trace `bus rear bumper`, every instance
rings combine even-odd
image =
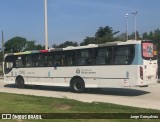
[[[141,81],[137,84],[135,85],[141,87],[152,85],[154,85],[158,84],[158,79],[154,80]]]

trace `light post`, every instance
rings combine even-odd
[[[129,16],[128,12],[125,16],[126,20],[126,40],[128,40],[128,14]]]
[[[2,55],[3,59],[2,57],[4,63],[4,38],[3,29],[2,31]]]
[[[136,31],[137,33],[136,26],[136,16],[138,13],[138,11],[134,12],[131,13],[134,15],[135,15],[135,40],[137,40],[137,36]]]
[[[45,27],[45,31],[44,29],[45,33],[45,48],[47,51],[48,47],[48,23],[47,10],[47,0],[44,0],[44,17]]]

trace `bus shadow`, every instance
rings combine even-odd
[[[151,93],[150,92],[142,90],[133,89],[123,88],[104,88],[102,89],[87,89],[85,93],[96,94],[106,95],[119,96],[138,96],[143,95]]]
[[[81,94],[94,94],[105,95],[120,96],[138,96],[143,95],[151,93],[142,89],[142,90],[133,89],[125,88],[104,88],[100,89],[93,88],[91,89],[86,89],[84,93]],[[25,85],[27,86],[24,89],[40,90],[49,91],[65,92],[69,92],[72,93],[70,88],[66,87],[49,86],[33,85]],[[17,88],[16,85],[12,84],[8,84],[6,85],[5,86],[5,87],[16,88]]]
[[[7,84],[3,86],[6,87],[10,88],[9,87],[11,88],[20,89],[25,89],[38,90],[51,91],[65,92],[70,92],[71,91],[70,88],[64,87],[52,86],[38,85],[25,85],[25,88],[16,88],[18,87],[14,84]]]

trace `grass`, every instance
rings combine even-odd
[[[0,93],[0,113],[160,113],[160,110],[147,109],[132,107],[118,105],[106,103],[102,103],[96,102],[88,103],[80,102],[78,101],[65,98],[66,99],[56,98],[45,97],[26,95],[21,95],[5,93]],[[95,119],[92,120],[90,119],[86,120],[76,120],[82,122],[82,121],[89,122],[104,122],[109,121],[111,120]],[[76,121],[73,119],[61,119],[59,120],[53,120],[55,121],[70,122],[74,122]],[[120,122],[125,120],[117,120],[115,119],[111,121]],[[42,121],[53,122],[54,121],[49,119],[47,120],[42,120]],[[30,120],[22,120],[22,122],[27,122]],[[140,120],[142,121],[146,121],[148,122],[150,120]],[[135,121],[133,120],[126,120],[129,121]],[[41,121],[41,120],[37,120],[39,121],[41,122]],[[9,119],[8,122],[10,122]],[[17,120],[14,121],[17,122]],[[156,121],[158,120],[153,120]]]

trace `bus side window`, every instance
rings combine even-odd
[[[33,57],[34,57],[33,60],[33,66],[36,67],[38,66],[38,54],[34,54]]]
[[[116,64],[120,65],[121,64],[125,64],[124,61],[125,63],[125,58],[123,54],[123,47],[122,46],[120,47],[114,47],[114,64]]]
[[[13,68],[13,62],[6,62],[6,68],[9,69]]]
[[[114,64],[121,65],[130,64],[132,62],[134,54],[133,47],[129,46],[118,46],[120,47],[115,47],[114,50],[114,58],[115,56]]]
[[[88,65],[95,65],[95,49],[89,49],[88,51],[87,64]]]
[[[70,66],[74,65],[74,61],[72,57],[68,57],[67,60],[67,65]]]
[[[16,63],[15,61],[16,65],[16,69],[17,68],[23,67],[22,58],[22,56],[17,56],[16,59]]]
[[[53,59],[52,53],[49,53],[47,59],[47,66],[51,67],[52,65],[53,67],[53,61],[52,63]]]
[[[53,66],[53,62],[51,61],[53,61],[53,57],[52,53],[39,53],[41,54],[36,54],[32,55],[33,59],[33,66],[36,67],[49,67]]]
[[[65,53],[62,53],[61,56],[61,65],[64,66],[66,65],[66,57]]]
[[[87,65],[87,60],[89,56],[88,50],[79,50],[78,53],[78,57],[79,55],[78,60],[78,65]]]
[[[111,54],[111,48],[110,47],[106,47],[104,48],[99,48],[97,51],[96,60],[96,64],[101,65],[107,64],[111,64],[111,59],[112,61],[111,57],[112,59]]]
[[[56,52],[54,55],[54,67],[61,66],[61,60],[62,62],[61,57],[61,53],[60,52]]]
[[[32,59],[32,55],[26,55],[26,67],[32,67],[33,65],[32,66],[33,60]]]
[[[38,56],[38,66],[41,66],[39,67],[44,66],[44,59],[43,54],[40,53]]]
[[[71,66],[75,65],[75,51],[68,51],[66,52],[67,66]]]

